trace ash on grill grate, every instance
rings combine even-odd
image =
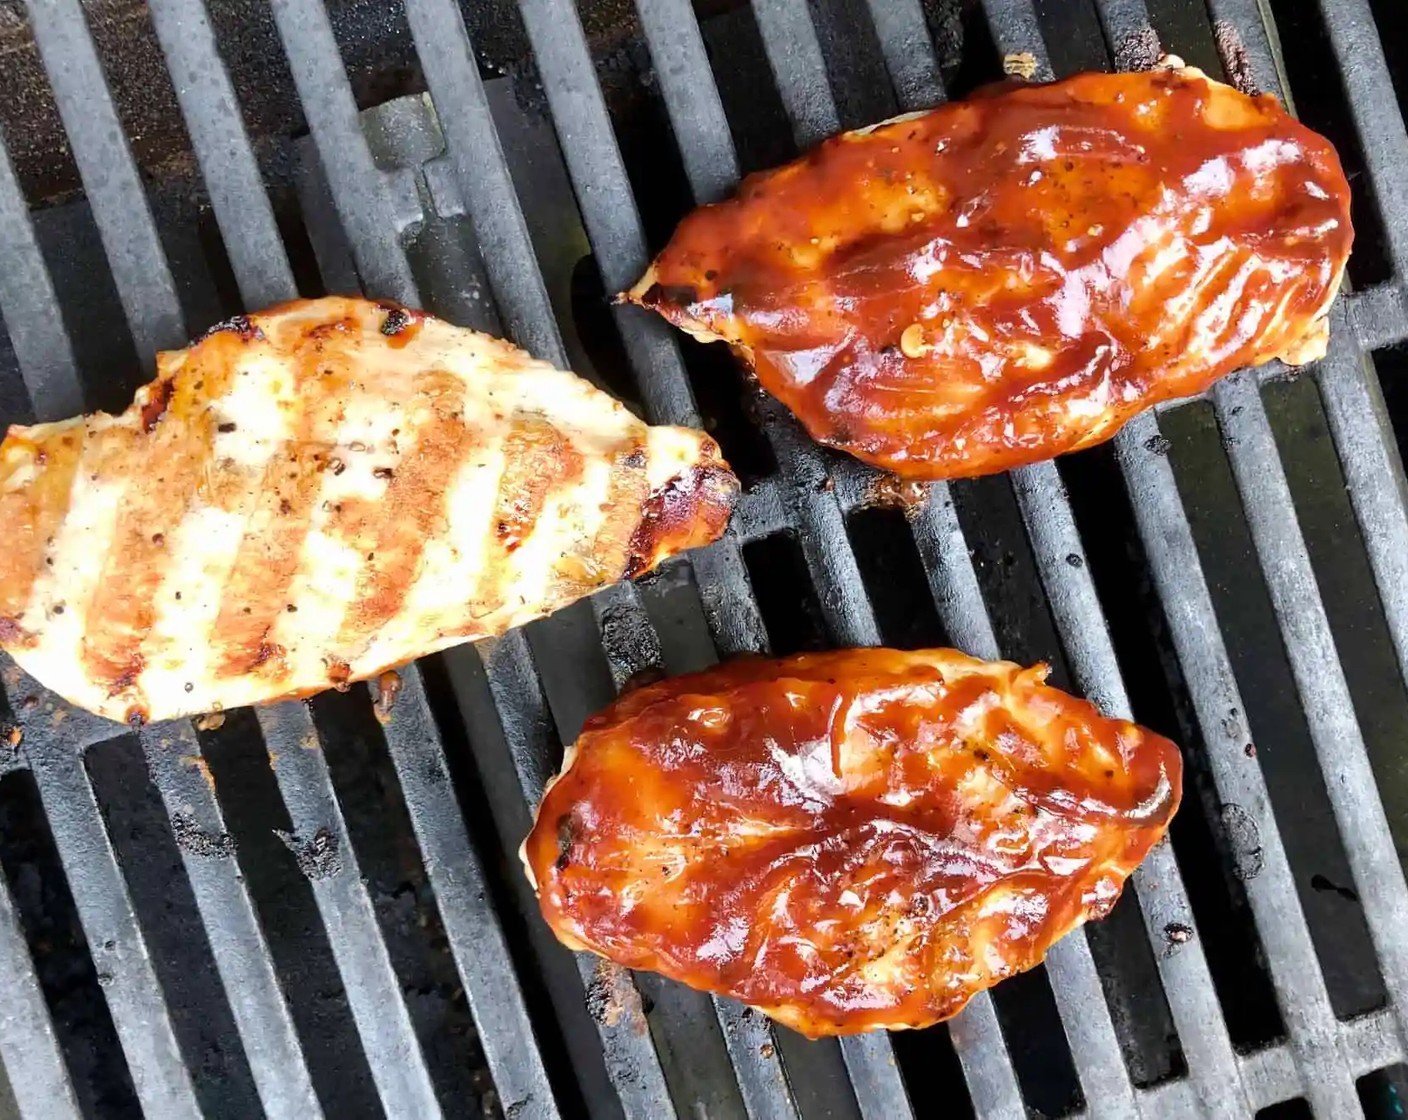
[[[876,507],[873,475],[809,444],[787,417],[745,386],[729,359],[604,301],[637,273],[683,212],[836,128],[969,91],[1019,54],[1040,72],[1146,62],[1156,41],[1214,73],[1226,66],[1266,89],[1279,78],[1255,0],[1137,4],[1116,0],[841,0],[587,5],[583,35],[566,0],[228,5],[151,0],[149,18],[116,1],[88,8],[117,103],[110,114],[73,0],[30,4],[51,68],[64,55],[53,94],[24,45],[0,82],[0,128],[38,211],[27,223],[22,195],[0,163],[0,403],[6,419],[56,415],[125,404],[153,349],[261,301],[361,286],[515,338],[599,381],[658,420],[705,420],[750,484],[731,536],[711,551],[478,650],[453,650],[412,671],[383,727],[365,691],[228,718],[219,729],[149,728],[139,745],[45,706],[2,713],[24,733],[0,789],[0,860],[39,978],[17,968],[0,1050],[22,1106],[63,1100],[67,1078],[89,1112],[170,1115],[199,1105],[288,1116],[495,1110],[514,1116],[592,1115],[900,1118],[939,1109],[1013,1118],[1030,1109],[1169,1116],[1272,1106],[1303,1094],[1326,1116],[1401,1102],[1404,1047],[1406,958],[1388,933],[1408,912],[1388,829],[1408,818],[1401,729],[1408,724],[1408,534],[1403,479],[1357,348],[1403,338],[1405,139],[1390,81],[1405,57],[1394,41],[1384,62],[1366,0],[1280,5],[1290,81],[1303,113],[1332,132],[1356,175],[1356,280],[1386,284],[1338,313],[1331,355],[1311,377],[1258,394],[1253,378],[1226,384],[1198,405],[1139,420],[1113,447],[1002,478],[936,488],[914,509]],[[585,715],[641,671],[687,672],[730,652],[886,641],[920,645],[946,637],[978,654],[1051,659],[1061,680],[1185,743],[1191,789],[1172,836],[1107,923],[1065,941],[1042,969],[977,1000],[948,1030],[810,1044],[737,1007],[653,978],[618,976],[623,1016],[592,1020],[587,1005],[596,965],[565,952],[544,929],[514,856],[544,782]],[[1396,351],[1379,350],[1390,408],[1404,425]],[[12,0],[0,0],[0,37],[29,33]],[[127,123],[146,181],[112,137]],[[60,160],[57,101],[74,131]],[[84,172],[90,196],[66,195]]]

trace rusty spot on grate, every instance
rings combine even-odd
[[[611,1029],[625,1022],[636,1034],[644,1034],[648,1028],[640,995],[632,982],[628,971],[611,961],[599,960],[595,965],[586,993],[586,1006],[595,1021]]]

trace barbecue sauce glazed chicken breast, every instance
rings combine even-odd
[[[1136,413],[1162,400],[1197,394],[1234,369],[1275,359],[1298,365],[1324,355],[1328,315],[1351,247],[1350,190],[1331,143],[1291,118],[1272,96],[1248,96],[1170,58],[1170,67],[1143,73],[1085,74],[1051,84],[994,86],[973,98],[835,137],[788,166],[746,178],[736,198],[692,213],[628,297],[703,340],[726,340],[817,440],[903,476],[924,479],[967,477],[1009,469],[1107,440]]]
[[[722,533],[738,488],[712,439],[688,429],[646,426],[611,397],[503,342],[388,303],[329,298],[289,304],[224,324],[187,349],[158,355],[158,379],[139,390],[128,412],[11,429],[0,448],[0,520],[9,534],[0,556],[0,641],[24,670],[75,704],[124,723],[163,719],[339,687],[457,642],[501,633]]]
[[[1163,835],[1180,801],[1181,760],[1173,743],[1043,684],[1047,668],[983,662],[948,649],[911,652],[865,649],[773,660],[743,660],[630,692],[588,722],[546,795],[522,854],[548,924],[565,944],[743,1001],[809,1036],[925,1026],[956,1014],[975,993],[1038,963],[1054,941],[1114,905],[1126,877]]]

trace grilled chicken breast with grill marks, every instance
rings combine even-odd
[[[1197,394],[1234,369],[1278,358],[1297,365],[1324,355],[1328,313],[1351,249],[1350,191],[1335,150],[1269,96],[1250,97],[1170,58],[1168,67],[1145,73],[1084,74],[1046,85],[1003,84],[968,99],[835,137],[790,165],[745,179],[736,198],[691,213],[628,297],[702,339],[727,341],[816,439],[897,474],[920,479],[968,477],[1020,466],[1107,440],[1139,411],[1164,400]]]
[[[565,944],[746,1002],[809,1036],[925,1026],[956,1014],[975,993],[1038,963],[1055,940],[1114,906],[1126,878],[1163,835],[1180,801],[1181,759],[1172,742],[1043,684],[1047,669],[983,662],[951,650],[855,649],[779,660],[745,659],[629,692],[588,722],[544,797],[522,854],[547,923]]]
[[[689,429],[647,426],[611,397],[503,342],[397,306],[337,297],[289,304],[223,324],[187,349],[158,355],[158,374],[126,412],[11,429],[0,448],[0,520],[10,536],[0,555],[0,641],[24,670],[75,704],[124,723],[163,719],[340,687],[459,641],[496,635],[722,534],[738,487],[711,438]]]

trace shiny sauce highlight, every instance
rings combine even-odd
[[[548,922],[564,943],[749,1003],[809,1036],[924,1025],[955,1015],[975,992],[1038,963],[1054,939],[1114,906],[1125,878],[1163,834],[1179,800],[1181,764],[1173,743],[1042,684],[1046,669],[982,662],[953,651],[855,650],[775,661],[745,660],[635,690],[588,722],[560,778],[549,788],[523,852]]]
[[[1193,69],[1085,75],[1046,85],[1003,84],[968,100],[833,138],[790,165],[745,179],[736,198],[691,213],[631,297],[702,337],[726,339],[817,439],[892,471],[922,479],[972,476],[1021,465],[1107,439],[1135,413],[1161,400],[1194,394],[1235,368],[1278,358],[1297,364],[1323,354],[1326,312],[1340,281],[1352,239],[1347,182],[1331,144],[1289,116],[1271,96],[1249,97]]]

